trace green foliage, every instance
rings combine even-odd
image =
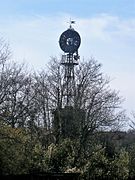
[[[86,164],[83,168],[83,178],[86,179],[96,179],[100,178],[105,179],[127,179],[129,176],[129,156],[127,152],[123,149],[119,152],[121,153],[115,155],[113,159],[108,158],[105,153],[105,147],[104,149],[101,145],[97,145],[94,150],[92,154],[89,159],[88,159]]]
[[[129,161],[130,159],[129,164],[129,168],[130,172],[128,173],[130,173],[130,177],[134,177],[135,175],[135,144],[133,144],[129,149]]]
[[[41,161],[42,156],[41,156],[43,153],[41,146],[41,144],[36,138],[32,138],[31,134],[25,129],[21,128],[11,128],[10,126],[1,124],[0,129],[0,173],[3,174],[25,174],[34,169],[40,169],[41,167],[40,161]]]
[[[15,128],[14,129],[8,126],[4,125],[0,127],[0,149],[1,149],[0,153],[0,157],[1,167],[0,167],[2,175],[3,174],[18,174],[25,173],[29,165],[28,158],[27,160],[28,155],[26,151],[27,147],[28,137],[23,129]]]
[[[120,154],[116,154],[113,161],[110,163],[111,171],[111,176],[115,178],[116,179],[128,179],[129,175],[129,156],[128,152],[123,149],[121,149],[119,153]]]
[[[52,60],[52,66],[49,67],[49,72],[45,71],[39,73],[30,75],[28,72],[24,72],[23,66],[16,65],[2,64],[0,63],[0,77],[0,116],[3,120],[0,120],[0,174],[25,174],[31,172],[79,172],[82,179],[97,179],[101,178],[116,179],[127,179],[130,174],[130,177],[135,176],[135,147],[124,150],[120,141],[112,140],[109,135],[107,142],[105,135],[104,143],[99,130],[107,128],[116,128],[125,118],[124,114],[120,112],[117,115],[118,109],[115,113],[116,106],[117,108],[121,102],[121,99],[115,91],[110,90],[109,86],[109,82],[100,71],[101,65],[93,60],[87,62],[83,62],[75,72],[76,76],[76,91],[72,108],[63,108],[62,104],[65,104],[63,96],[64,78],[63,70],[59,70],[59,61],[58,63],[55,58],[55,64]],[[57,108],[60,110],[56,113],[55,124],[53,121],[51,110]],[[98,141],[96,134],[100,136],[102,140]],[[128,147],[128,140],[125,141],[125,146]],[[134,135],[132,138],[132,142],[134,142]],[[60,112],[62,113],[60,117]]]
[[[91,151],[86,153],[85,155],[81,155],[85,152],[81,152],[79,159],[75,162],[78,145],[79,143],[69,139],[65,139],[58,144],[51,143],[47,148],[43,147],[36,134],[32,136],[29,132],[23,129],[19,128],[12,128],[6,125],[1,125],[0,130],[0,174],[24,174],[30,172],[80,172],[82,179],[96,179],[100,178],[123,179],[127,179],[129,175],[130,170],[130,175],[134,176],[134,155],[135,151],[133,147],[130,151],[130,155],[125,149],[121,149],[119,153],[115,153],[113,158],[108,157],[106,154],[106,148],[99,145],[91,145]]]
[[[45,162],[47,165],[47,170],[50,172],[64,172],[69,170],[67,169],[71,169],[74,168],[74,161],[75,153],[74,146],[73,142],[69,139],[65,139],[62,143],[55,145],[56,144],[51,144],[48,148],[45,154]]]
[[[90,179],[95,178],[104,177],[104,175],[107,175],[108,167],[108,162],[109,164],[108,160],[105,155],[105,149],[100,145],[98,145],[93,148],[93,152],[89,158],[86,162],[86,163],[83,169],[84,174],[84,178],[86,179]]]

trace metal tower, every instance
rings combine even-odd
[[[62,104],[60,104],[60,107],[58,102],[58,106],[56,109],[53,113],[54,114],[53,125],[53,130],[56,140],[58,143],[60,138],[74,138],[78,137],[80,131],[79,127],[80,128],[79,124],[81,123],[82,119],[82,111],[78,110],[79,109],[74,108],[74,99],[76,88],[75,89],[76,84],[75,79],[75,68],[78,64],[79,57],[78,53],[78,49],[80,45],[81,41],[80,35],[72,27],[72,23],[73,25],[74,21],[70,21],[70,25],[68,29],[61,34],[59,41],[60,48],[64,51],[64,55],[62,55],[61,64],[62,67],[63,65],[64,72],[64,76],[61,89],[62,100]]]
[[[72,24],[76,22],[73,21],[70,21],[70,24],[69,29],[68,29],[62,33],[60,37],[59,44],[61,48],[64,52],[66,54],[62,55],[61,65],[64,66],[64,72],[63,89],[63,95],[62,93],[63,99],[63,106],[72,106],[73,104],[73,98],[75,95],[75,77],[74,70],[76,65],[77,67],[79,58],[78,51],[78,49],[80,45],[81,41],[80,35],[79,35],[77,31],[76,31],[72,28]]]

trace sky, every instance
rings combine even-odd
[[[135,111],[135,85],[134,81],[135,73],[135,10],[135,0],[5,0],[0,2],[0,37],[4,38],[10,45],[10,48],[12,52],[12,58],[16,61],[21,62],[25,62],[33,68],[38,69],[44,68],[53,55],[59,58],[63,53],[59,46],[58,41],[61,34],[64,31],[69,27],[68,23],[70,19],[77,21],[74,27],[77,32],[78,31],[81,37],[81,45],[79,49],[79,54],[81,58],[88,59],[92,57],[94,58],[103,65],[102,71],[109,76],[111,80],[110,84],[112,89],[116,89],[125,100],[122,107],[126,109],[128,114],[130,115],[132,111]]]

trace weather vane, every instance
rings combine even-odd
[[[69,28],[71,29],[72,28],[72,24],[75,24],[75,21],[74,20],[70,20],[72,19],[70,18],[69,22],[66,23],[69,23]]]

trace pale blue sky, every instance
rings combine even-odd
[[[135,15],[135,10],[134,12],[135,6],[135,1],[133,0],[5,0],[1,2],[0,9],[0,15],[6,15],[4,16],[10,15],[14,15],[12,16],[24,14],[27,15],[42,14],[47,15],[59,13],[63,12],[66,13],[76,15],[80,17],[91,17],[91,15],[102,13],[108,13],[112,15],[117,15],[123,17],[131,17]]]
[[[82,42],[79,51],[81,58],[85,57],[86,58],[95,57],[99,62],[103,64],[103,71],[112,78],[111,87],[120,91],[120,95],[124,97],[125,101],[123,107],[127,109],[129,115],[132,110],[135,110],[135,85],[134,81],[135,75],[135,6],[135,0],[5,0],[0,2],[0,36],[5,38],[8,41],[13,52],[13,58],[17,61],[21,61],[25,60],[31,66],[35,68],[43,68],[52,55],[59,57],[62,53],[58,44],[58,40],[61,33],[68,28],[67,22],[71,18],[76,21],[74,28],[81,34]]]

